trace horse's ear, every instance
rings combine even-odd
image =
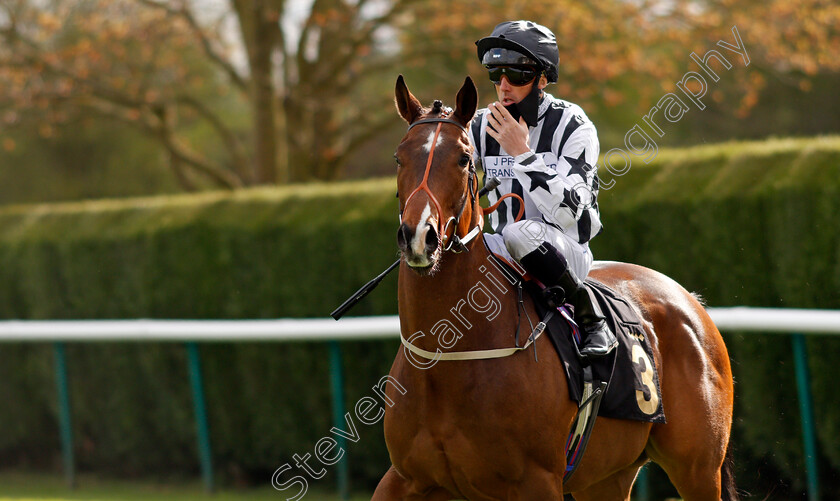
[[[407,86],[402,75],[399,76],[396,82],[395,97],[396,105],[399,112],[406,122],[410,124],[414,122],[422,113],[422,104],[412,95]]]
[[[459,91],[456,98],[456,109],[453,114],[454,119],[467,127],[474,115],[477,108],[478,97],[477,93],[477,89],[472,79],[468,75],[463,85]]]

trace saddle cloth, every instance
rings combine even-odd
[[[619,345],[613,352],[592,362],[592,371],[594,380],[608,382],[607,390],[601,401],[598,416],[661,423],[665,422],[658,374],[653,362],[653,353],[637,314],[627,301],[610,288],[594,280],[586,279],[585,284],[599,305],[608,324],[619,340]],[[548,323],[547,331],[565,369],[570,395],[580,406],[583,386],[583,366],[576,347],[580,340],[580,333],[568,305],[559,310]],[[550,307],[544,304],[538,287],[532,281],[526,284],[534,298],[542,319]]]

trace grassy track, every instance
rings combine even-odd
[[[269,487],[253,489],[223,489],[211,495],[205,493],[199,482],[171,484],[161,484],[139,481],[105,480],[90,476],[81,476],[78,480],[78,486],[74,491],[67,488],[62,477],[50,475],[23,473],[12,473],[2,472],[0,476],[0,501],[68,501],[72,500],[105,501],[119,500],[134,501],[230,501],[234,500],[255,501],[284,501],[285,495]],[[310,490],[300,501],[339,501],[339,497],[332,493],[323,493]],[[350,501],[370,500],[370,495],[353,496]]]

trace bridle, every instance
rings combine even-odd
[[[423,178],[420,184],[409,195],[400,213],[400,221],[402,221],[402,214],[414,195],[421,191],[425,191],[434,205],[438,215],[437,232],[441,239],[443,251],[452,251],[458,253],[467,250],[466,245],[480,233],[482,224],[478,224],[463,237],[459,237],[457,233],[461,218],[469,200],[472,199],[472,205],[474,209],[478,202],[478,181],[475,167],[471,154],[469,162],[469,173],[467,190],[457,216],[451,216],[444,225],[442,221],[442,212],[440,203],[432,192],[428,185],[428,179],[436,147],[441,129],[444,124],[451,124],[456,126],[466,134],[468,134],[467,129],[460,123],[448,118],[448,113],[441,110],[441,116],[422,119],[411,124],[407,130],[407,134],[414,126],[430,123],[438,123],[431,144]],[[454,229],[451,237],[447,234],[449,227],[454,224]]]
[[[437,123],[430,149],[423,178],[419,186],[410,193],[400,212],[400,222],[402,222],[402,214],[414,195],[420,191],[425,191],[435,206],[438,216],[438,234],[443,245],[443,250],[458,253],[470,250],[465,246],[480,234],[484,215],[495,211],[504,198],[513,197],[520,201],[520,209],[516,219],[520,220],[524,212],[524,201],[517,194],[509,193],[499,198],[496,203],[486,209],[482,209],[479,203],[481,193],[478,189],[478,180],[474,163],[470,154],[468,186],[458,215],[450,217],[444,225],[441,221],[442,213],[440,204],[428,185],[428,179],[439,134],[444,124],[453,124],[467,134],[466,126],[448,118],[448,112],[442,111],[440,116],[418,120],[409,126],[407,132],[417,125],[429,123]],[[539,338],[545,329],[545,323],[540,323],[533,331],[524,345],[519,347],[518,325],[515,336],[516,346],[509,348],[446,353],[426,351],[412,344],[412,339],[407,339],[400,333],[401,341],[405,348],[416,355],[429,360],[475,360],[507,357],[528,348]],[[478,210],[480,216],[478,224],[463,237],[457,235],[458,224],[469,199],[471,197],[473,210]],[[445,233],[453,222],[455,228],[451,237]],[[435,101],[435,109],[440,109],[440,101]],[[498,186],[497,179],[494,186]]]
[[[444,225],[442,221],[442,212],[440,204],[428,185],[428,179],[437,143],[443,124],[449,124],[457,126],[463,133],[468,134],[467,127],[447,117],[452,109],[443,109],[441,101],[435,101],[434,110],[440,110],[440,115],[419,120],[409,125],[406,134],[415,126],[430,123],[438,123],[432,140],[422,182],[409,195],[399,214],[401,224],[403,211],[408,205],[413,196],[420,191],[425,191],[435,206],[438,215],[437,234],[440,236],[444,251],[451,251],[458,253],[468,250],[466,245],[480,233],[484,216],[493,213],[505,198],[516,198],[520,204],[519,212],[514,220],[519,221],[524,213],[524,202],[520,196],[514,193],[503,194],[493,205],[483,209],[478,203],[481,193],[478,189],[478,180],[475,165],[471,154],[468,167],[469,173],[467,191],[457,216],[451,216]],[[474,212],[477,206],[480,214],[480,222],[462,238],[457,235],[460,220],[469,199],[471,199]],[[454,222],[454,229],[451,237],[446,233]]]

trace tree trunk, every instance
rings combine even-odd
[[[276,139],[277,129],[275,91],[272,75],[272,54],[279,34],[278,21],[280,12],[271,0],[235,0],[233,3],[238,15],[242,32],[248,55],[251,75],[251,100],[253,116],[255,177],[257,184],[273,184],[277,182],[277,148]]]

